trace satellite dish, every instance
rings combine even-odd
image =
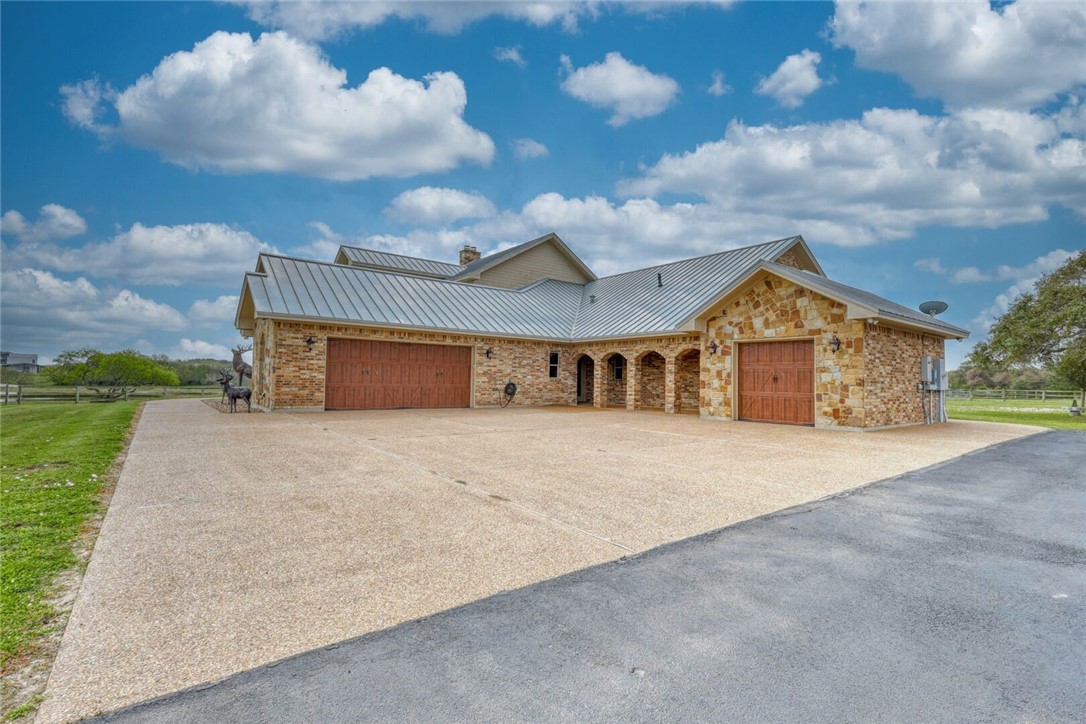
[[[941,301],[928,301],[919,305],[919,310],[924,313],[929,315],[934,318],[937,315],[947,310],[948,308],[948,304]]]

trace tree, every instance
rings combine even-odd
[[[130,393],[142,385],[178,385],[177,373],[153,359],[133,350],[127,350],[111,353],[103,353],[93,349],[67,350],[56,357],[54,366],[50,367],[46,373],[55,384],[80,385],[85,386],[97,393],[103,399],[117,399]]]
[[[1081,390],[1086,390],[1086,250],[1082,250],[1055,271],[1042,277],[1036,284],[1033,291],[1021,295],[991,328],[987,339],[975,347],[968,360],[971,366],[991,372],[1038,363]]]

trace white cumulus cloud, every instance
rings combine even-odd
[[[227,324],[232,324],[233,322],[239,299],[238,295],[222,295],[213,300],[199,299],[193,302],[188,312],[188,317],[193,323],[203,326],[209,326]]]
[[[64,247],[50,243],[23,243],[4,249],[5,257],[20,265],[42,267],[62,272],[83,273],[99,277],[121,279],[135,283],[164,285],[199,284],[210,286],[240,282],[241,275],[252,267],[259,252],[274,250],[249,233],[224,224],[199,223],[170,226],[146,226],[137,222],[130,228],[105,241],[88,243],[78,247]]]
[[[520,160],[525,160],[533,158],[541,158],[549,156],[549,150],[545,145],[533,139],[527,138],[516,139],[512,142],[513,152],[516,158]]]
[[[930,257],[917,260],[914,264],[915,268],[921,271],[942,275],[949,273],[947,269],[942,265],[941,260],[937,257]]]
[[[455,34],[472,23],[494,15],[524,22],[537,27],[559,24],[567,33],[577,31],[579,19],[595,17],[599,3],[594,1],[573,0],[562,2],[458,2],[434,1],[330,2],[307,0],[257,0],[241,3],[247,6],[250,18],[262,25],[285,29],[295,36],[315,40],[339,36],[353,30],[375,27],[392,18],[420,22],[427,31],[442,34]]]
[[[454,72],[433,72],[420,81],[406,78],[385,67],[372,70],[362,84],[349,87],[346,72],[331,65],[319,48],[279,32],[263,34],[255,41],[246,33],[216,32],[192,48],[166,56],[153,71],[116,95],[117,127],[77,120],[96,117],[85,106],[108,101],[91,86],[89,96],[70,110],[81,86],[72,86],[64,105],[69,118],[93,130],[110,133],[133,145],[154,150],[169,161],[190,169],[205,169],[231,174],[264,172],[291,173],[344,181],[383,176],[400,177],[450,170],[465,162],[489,164],[495,152],[491,138],[462,120],[468,97],[462,80]]]
[[[755,89],[757,94],[773,96],[782,107],[792,109],[799,107],[807,97],[819,89],[824,83],[817,73],[817,68],[822,58],[819,53],[806,49],[800,53],[788,56],[772,75],[762,80]]]
[[[232,360],[232,353],[225,345],[209,342],[204,340],[181,337],[177,344],[173,345],[165,354],[172,359],[185,360],[196,359]]]
[[[98,288],[83,276],[67,281],[46,270],[23,268],[11,271],[5,270],[0,277],[1,312],[5,343],[27,349],[39,349],[44,354],[52,354],[62,349],[89,346],[112,350],[125,346],[143,333],[153,331],[175,331],[185,328],[186,321],[183,315],[171,306],[156,302],[128,289],[112,290]]]
[[[717,70],[712,72],[712,82],[708,87],[706,91],[708,94],[719,97],[729,93],[734,89],[725,82],[725,74],[721,71]]]
[[[496,47],[493,52],[493,56],[499,61],[512,63],[521,68],[527,67],[527,62],[521,54],[521,45],[508,47]]]
[[[568,56],[561,56],[562,67],[567,74],[561,85],[562,90],[572,97],[598,108],[610,109],[613,113],[607,123],[618,128],[634,119],[649,117],[662,113],[674,100],[680,91],[680,86],[675,80],[665,75],[653,73],[643,66],[634,65],[617,52],[610,52],[605,57],[604,61],[579,68],[574,68]]]
[[[1047,219],[1049,206],[1060,204],[1086,218],[1086,142],[1065,132],[1079,121],[1008,111],[973,111],[950,116],[926,116],[912,110],[872,109],[859,119],[783,126],[749,126],[732,121],[721,140],[701,144],[692,151],[666,155],[636,178],[619,183],[620,195],[653,196],[663,193],[695,194],[721,208],[757,214],[779,214],[799,220],[820,220],[833,237],[819,239],[847,246],[910,237],[918,227],[936,225],[987,228]],[[1078,119],[1077,109],[1066,118]]]
[[[993,304],[983,310],[972,320],[971,329],[979,333],[979,337],[984,337],[992,325],[1004,314],[1008,311],[1016,299],[1023,294],[1031,291],[1042,275],[1053,272],[1073,256],[1074,252],[1062,249],[1056,249],[1035,259],[1029,263],[1018,267],[1007,265],[1001,265],[996,272],[999,279],[1012,281],[1011,286],[995,298]]]
[[[941,98],[951,107],[998,107],[1028,109],[1045,103],[1066,92],[1080,93],[1086,81],[1086,4],[1079,2],[1052,2],[1025,0],[994,6],[986,0],[957,0],[953,2],[838,2],[830,25],[835,46],[854,49],[858,66],[897,74],[922,95]]]
[[[9,210],[0,219],[0,233],[12,235],[19,241],[28,243],[56,241],[66,239],[85,233],[87,229],[86,221],[75,211],[56,204],[47,204],[41,207],[37,221],[29,222],[19,211]]]
[[[403,192],[394,199],[386,210],[387,215],[397,220],[425,225],[446,224],[460,219],[488,217],[495,213],[495,207],[485,196],[476,192],[469,193],[449,188],[438,188],[426,186]]]

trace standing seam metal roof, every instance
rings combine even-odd
[[[657,331],[674,330],[691,315],[726,290],[757,262],[776,258],[797,241],[800,237],[791,237],[771,242],[637,270],[602,278],[585,285],[581,308],[572,336],[578,338],[626,335],[640,333],[647,329]],[[658,286],[657,273],[663,285]]]
[[[362,265],[366,267],[426,275],[441,278],[446,278],[461,273],[462,267],[456,264],[396,254],[377,250],[346,246],[341,246],[340,250],[352,264]]]
[[[767,243],[637,270],[595,280],[583,285],[548,279],[514,290],[393,272],[265,254],[258,260],[258,270],[245,276],[256,316],[266,315],[459,332],[568,341],[657,335],[680,332],[683,325],[761,268],[827,295],[876,310],[878,314],[953,336],[966,336],[968,332],[867,292],[773,261],[801,239],[791,237]]]

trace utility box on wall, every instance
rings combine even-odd
[[[933,361],[931,355],[923,355],[920,359],[920,382],[926,385],[930,385],[933,380]]]
[[[933,379],[933,389],[940,391],[945,391],[949,389],[949,380],[945,360],[939,359],[934,360]]]

